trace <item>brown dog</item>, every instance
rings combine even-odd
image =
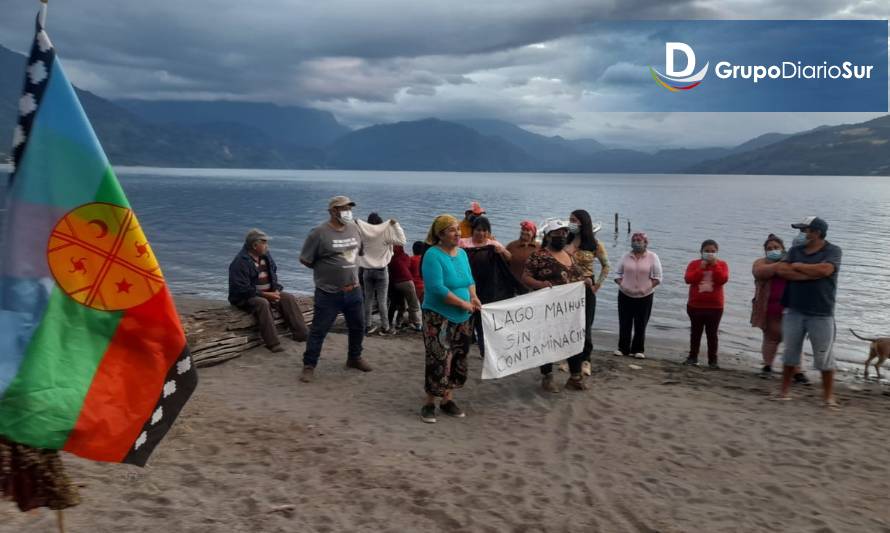
[[[851,333],[858,339],[870,342],[870,349],[869,356],[865,363],[865,379],[868,379],[869,367],[869,363],[877,357],[877,361],[874,365],[879,382],[881,378],[880,373],[880,367],[890,355],[890,337],[865,338],[859,335],[850,328]]]

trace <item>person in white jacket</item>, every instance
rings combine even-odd
[[[372,304],[376,300],[380,318],[379,334],[384,335],[395,333],[395,328],[389,324],[388,313],[388,286],[389,282],[387,267],[393,255],[393,245],[405,245],[406,237],[402,228],[394,218],[385,222],[377,213],[373,212],[368,215],[367,222],[356,220],[362,242],[362,249],[356,263],[363,269],[364,299],[364,314],[367,334],[371,334],[379,330],[371,325],[371,314]]]

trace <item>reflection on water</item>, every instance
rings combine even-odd
[[[358,203],[355,215],[365,217],[371,210],[400,220],[411,241],[423,238],[434,215],[447,212],[460,216],[472,200],[478,200],[490,216],[496,237],[505,243],[518,235],[518,222],[523,219],[541,220],[550,216],[567,216],[573,209],[584,208],[604,224],[599,236],[614,262],[629,248],[628,218],[633,229],[648,232],[651,249],[660,255],[666,279],[657,291],[651,326],[666,334],[684,338],[689,328],[685,310],[687,288],[682,279],[687,263],[698,256],[699,242],[710,237],[720,242],[720,256],[730,264],[731,279],[726,288],[726,311],[722,324],[721,353],[758,354],[760,333],[747,325],[753,289],[750,264],[761,254],[764,237],[772,231],[789,242],[796,231],[789,225],[806,215],[817,214],[830,222],[829,239],[844,250],[837,309],[839,355],[843,360],[862,361],[868,346],[849,335],[849,326],[865,334],[890,334],[887,300],[890,295],[888,235],[890,224],[890,179],[865,177],[506,174],[408,172],[117,169],[124,187],[147,233],[175,293],[225,298],[228,263],[237,251],[246,230],[256,225],[274,236],[272,246],[284,285],[295,291],[311,291],[311,273],[297,263],[298,252],[309,229],[326,218],[326,199],[337,194],[346,194]],[[616,286],[608,282],[599,294],[595,328],[617,332]],[[617,235],[614,226],[614,212],[620,215]]]

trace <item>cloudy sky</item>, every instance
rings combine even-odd
[[[332,111],[341,122],[353,127],[433,116],[444,118],[500,118],[542,134],[594,138],[612,146],[652,148],[657,147],[731,145],[769,131],[794,132],[825,124],[859,122],[879,115],[875,113],[637,113],[612,111],[626,108],[627,88],[620,83],[626,65],[618,52],[629,45],[616,36],[592,34],[589,23],[602,20],[658,19],[890,19],[890,0],[650,0],[354,0],[319,2],[296,0],[228,0],[127,2],[102,0],[50,1],[48,29],[74,84],[108,98],[189,99],[232,99],[303,105]],[[0,44],[23,53],[29,46],[38,0],[1,0]]]

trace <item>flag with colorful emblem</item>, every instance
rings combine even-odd
[[[39,17],[27,67],[23,94],[19,101],[19,120],[13,135],[13,170],[7,187],[0,270],[0,435],[32,447],[65,450],[89,459],[143,465],[170,427],[198,383],[182,327],[156,257],[102,149]]]

